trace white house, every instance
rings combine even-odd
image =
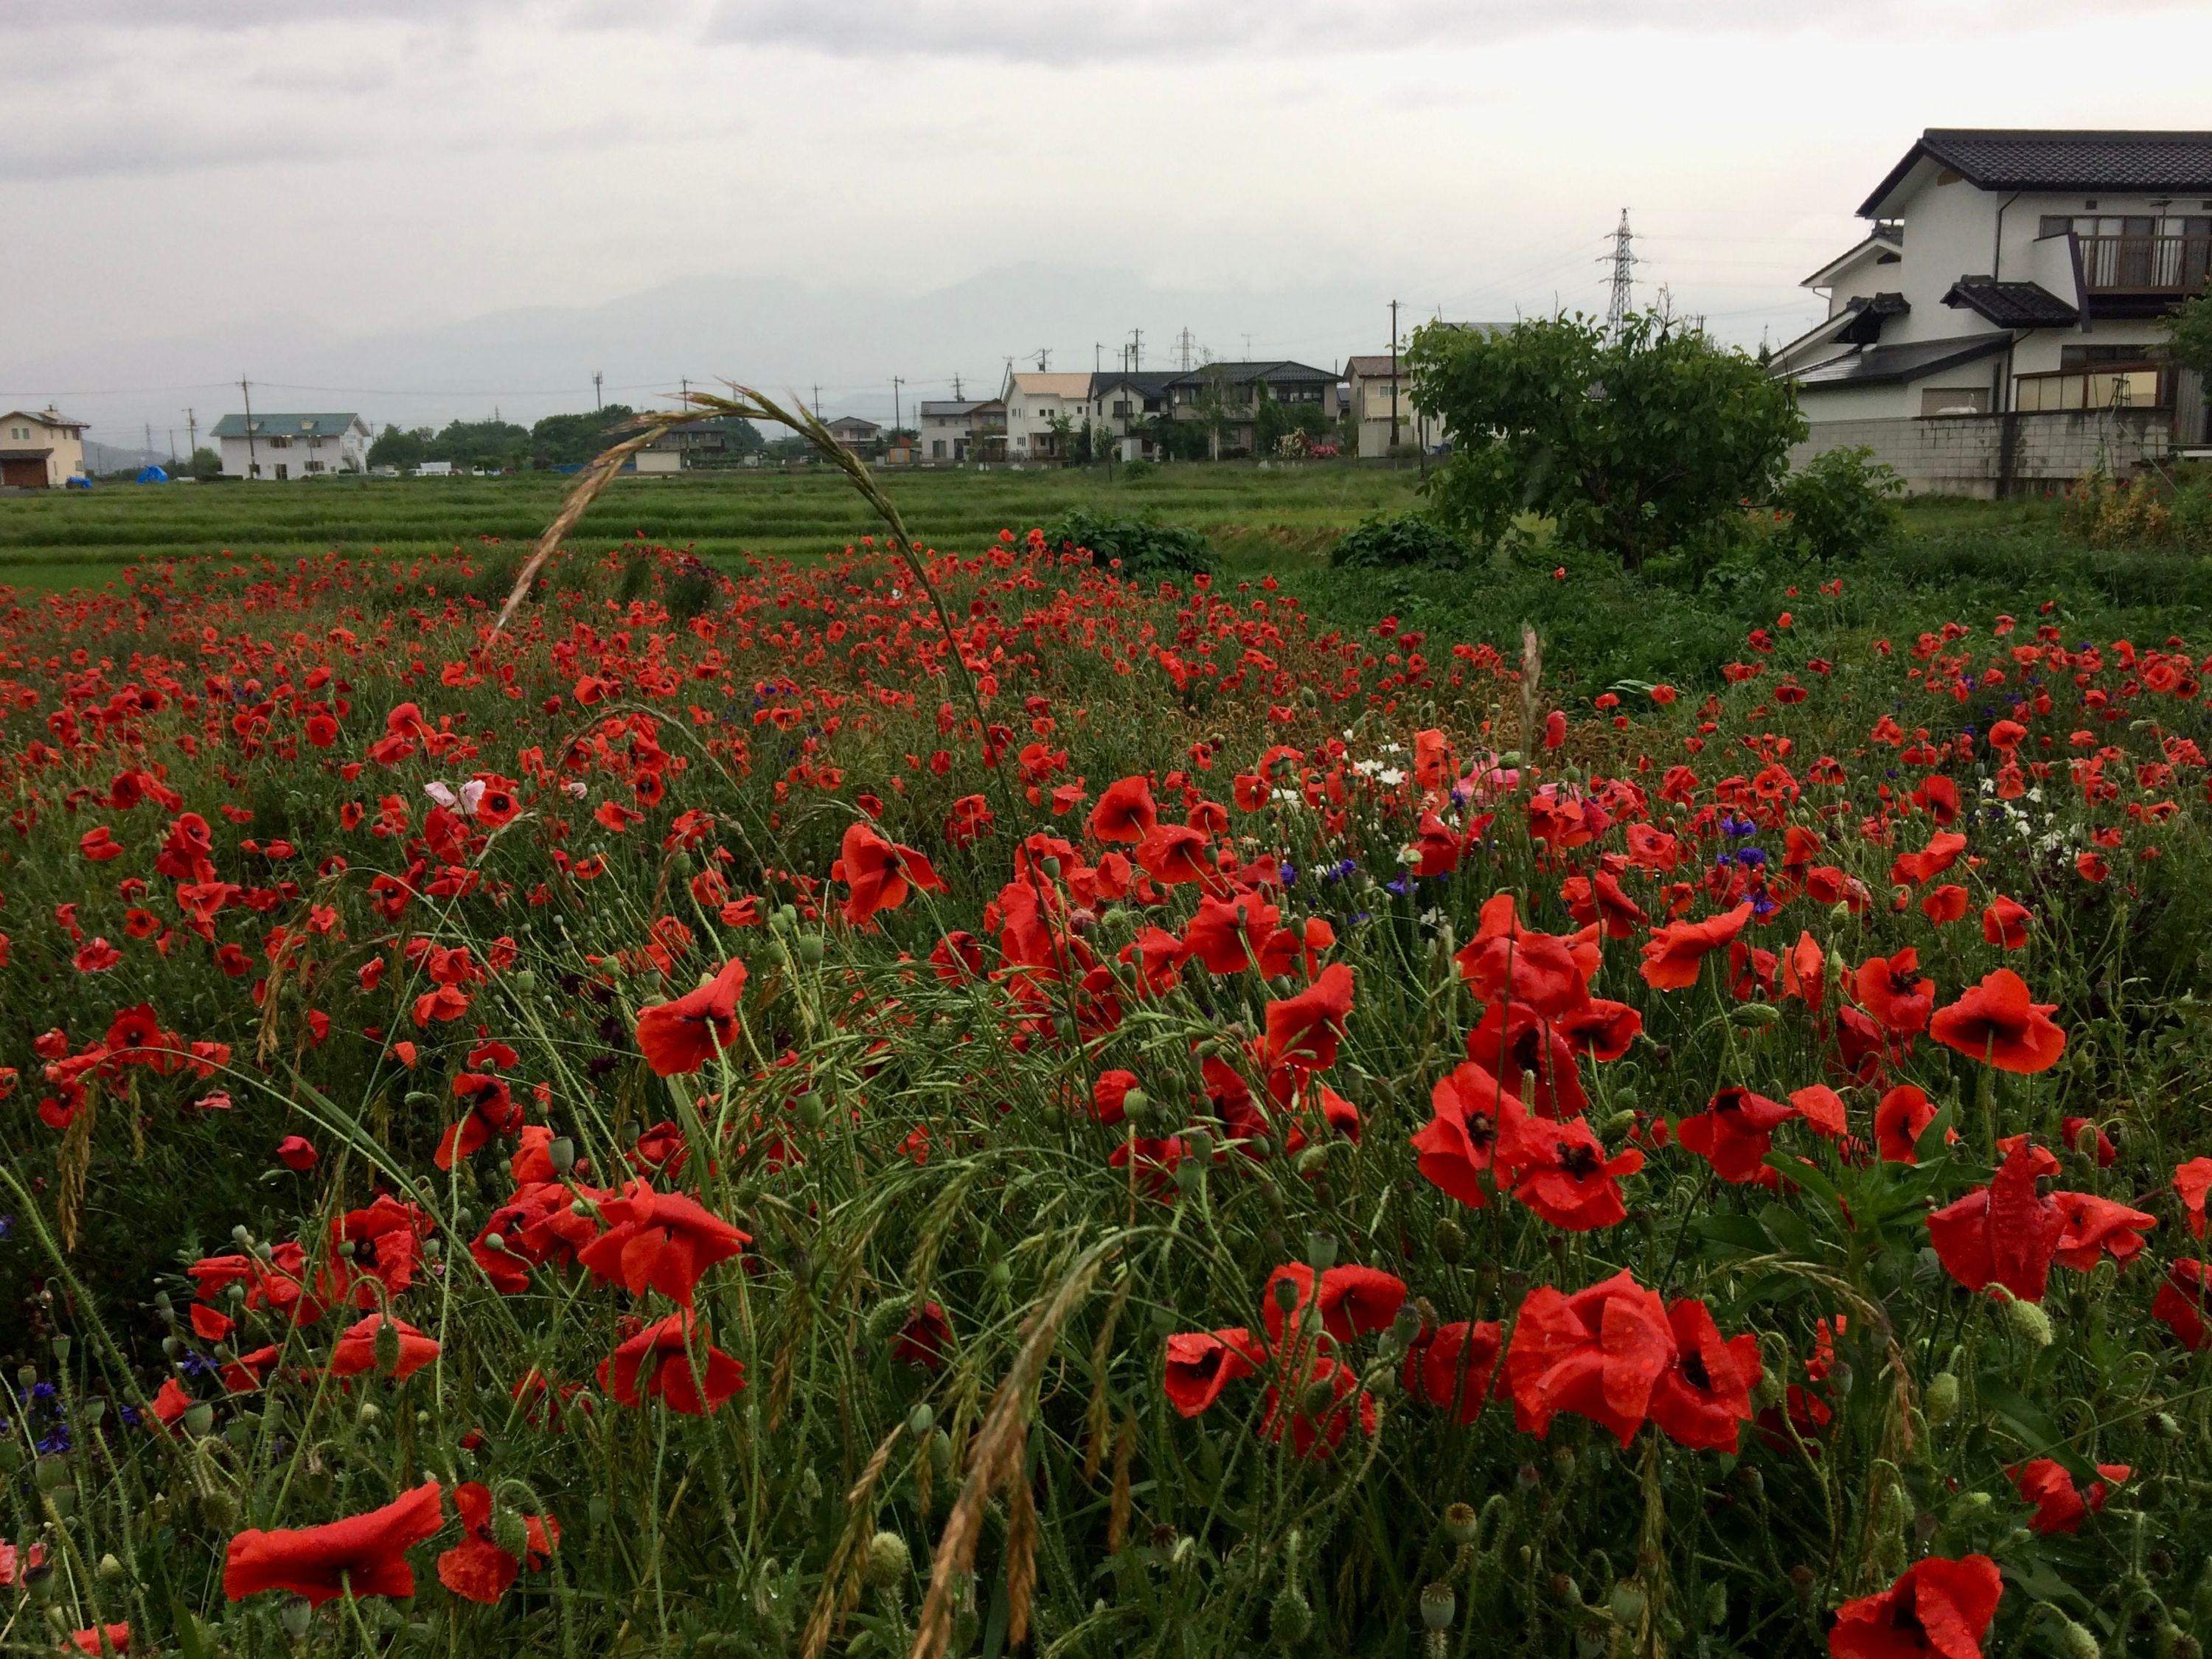
[[[2203,385],[2166,357],[2165,319],[2188,296],[2204,291],[2212,263],[2212,132],[1929,129],[1857,210],[1870,228],[1861,240],[1804,280],[1826,298],[1826,318],[1772,356],[1771,369],[1796,380],[1812,434],[1797,459],[1840,446],[1870,446],[1917,489],[1987,495],[2053,487],[2097,465],[2116,473],[2209,440]]]
[[[225,414],[210,434],[217,441],[223,474],[241,478],[283,481],[337,474],[366,472],[366,456],[373,436],[368,422],[357,413],[256,413],[250,424],[243,414]]]
[[[66,418],[51,405],[39,413],[15,410],[0,416],[0,488],[39,489],[64,487],[70,479],[86,477],[82,439],[86,423]]]
[[[1402,354],[1355,355],[1346,361],[1345,374],[1350,410],[1356,423],[1358,455],[1364,459],[1389,456],[1394,445],[1433,454],[1447,442],[1442,417],[1423,414],[1413,407],[1411,395],[1412,383]]]
[[[1009,371],[1001,398],[1006,407],[1006,457],[1015,461],[1059,458],[1060,451],[1054,428],[1056,420],[1079,428],[1096,413],[1090,392],[1094,377],[1090,372],[1064,373]]]
[[[931,465],[950,465],[1002,457],[1005,434],[1005,406],[997,399],[973,400],[923,400],[920,406],[918,435],[919,459]]]

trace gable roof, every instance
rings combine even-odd
[[[1354,355],[1346,359],[1344,378],[1388,379],[1395,373],[1401,380],[1409,379],[1403,356],[1395,358],[1388,354]]]
[[[353,412],[324,413],[272,412],[254,415],[251,435],[258,439],[283,436],[341,437],[362,417]],[[250,434],[244,414],[226,414],[215,425],[209,434],[215,438],[245,438]]]
[[[971,415],[984,406],[983,400],[922,400],[918,407],[922,417],[951,418]]]
[[[80,432],[88,428],[88,423],[64,417],[51,409],[44,412],[15,410],[0,416],[0,420],[19,419],[43,425],[52,429],[68,429]]]
[[[1899,344],[1863,347],[1852,354],[1787,377],[1802,386],[1814,387],[1908,382],[1996,354],[2012,345],[2014,337],[2009,332],[1989,332],[1979,335]]]
[[[1197,385],[1212,377],[1236,386],[1257,381],[1310,382],[1320,381],[1334,384],[1340,378],[1336,373],[1289,360],[1218,362],[1176,376],[1173,384]]]
[[[2212,131],[2095,131],[1929,128],[1859,208],[1860,216],[1875,218],[1890,195],[1923,157],[1951,169],[1978,187],[1989,190],[2153,191],[2212,195]]]
[[[1146,396],[1156,396],[1165,390],[1178,378],[1180,371],[1140,371],[1119,370],[1102,373],[1093,377],[1092,397],[1098,397],[1116,387],[1129,387]]]
[[[883,424],[856,416],[847,415],[833,418],[825,423],[833,433],[841,430],[874,433],[884,430]]]
[[[1897,255],[1902,253],[1903,231],[1900,226],[1885,225],[1869,234],[1865,238],[1801,281],[1799,286],[1812,289],[1831,286],[1839,273],[1870,252],[1878,258],[1884,253]]]
[[[1029,396],[1054,396],[1068,400],[1081,401],[1088,398],[1093,376],[1089,372],[1070,373],[1014,371],[1010,378],[1016,391]]]
[[[2075,307],[2038,283],[2027,281],[1996,281],[1986,276],[1960,276],[1943,296],[1942,303],[1954,308],[1966,307],[2002,328],[2072,327],[2081,320]]]

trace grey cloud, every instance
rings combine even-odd
[[[103,123],[78,129],[29,131],[23,143],[11,151],[7,177],[18,180],[51,180],[172,173],[269,164],[272,155],[264,136],[253,132],[190,131],[135,123]],[[288,135],[281,159],[287,163],[320,163],[340,159],[344,148],[335,136],[302,130]]]

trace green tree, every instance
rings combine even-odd
[[[541,467],[583,465],[589,462],[616,440],[614,429],[634,417],[635,410],[617,403],[592,412],[549,416],[537,422],[529,433],[532,465]]]
[[[501,420],[493,419],[476,422],[453,421],[438,433],[432,445],[432,458],[448,460],[457,467],[501,470],[520,466],[526,461],[531,437],[528,428]]]
[[[428,428],[404,430],[389,423],[373,441],[368,452],[367,461],[370,467],[391,466],[403,471],[410,470],[428,458],[434,434]]]
[[[1634,570],[1653,554],[1700,536],[1746,499],[1765,501],[1785,469],[1787,450],[1807,432],[1790,384],[1771,378],[1753,358],[1662,313],[1632,313],[1616,332],[1579,313],[1528,320],[1498,331],[1427,325],[1418,331],[1408,356],[1415,408],[1442,417],[1455,437],[1455,453],[1426,485],[1440,517],[1482,542],[1495,542],[1519,511],[1549,516],[1567,544],[1612,552]]]
[[[2172,358],[2179,366],[2193,370],[2209,382],[2212,382],[2212,287],[2185,303],[2169,323],[2169,339]]]
[[[194,450],[189,459],[175,471],[179,476],[187,476],[202,481],[221,476],[222,465],[219,453],[214,449],[203,446]]]

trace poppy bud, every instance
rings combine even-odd
[[[1467,1235],[1457,1224],[1448,1217],[1438,1221],[1434,1229],[1432,1235],[1439,1256],[1449,1265],[1455,1265],[1464,1259],[1468,1245]]]
[[[34,1467],[34,1485],[42,1492],[52,1492],[67,1483],[69,1474],[66,1460],[60,1457],[46,1457],[40,1460]]]
[[[1465,1545],[1473,1541],[1478,1528],[1478,1515],[1472,1506],[1463,1502],[1453,1502],[1443,1510],[1443,1523],[1447,1537],[1455,1545]]]
[[[928,1452],[933,1470],[941,1474],[950,1469],[952,1455],[952,1443],[946,1431],[940,1427],[933,1431],[928,1442]]]
[[[911,1568],[911,1551],[901,1535],[885,1529],[876,1533],[869,1542],[865,1571],[868,1582],[878,1589],[888,1589],[903,1583]]]
[[[1940,1426],[1952,1419],[1956,1413],[1960,1404],[1960,1389],[1959,1378],[1953,1373],[1947,1371],[1937,1374],[1930,1379],[1923,1396],[1923,1412],[1930,1425]]]
[[[797,917],[795,908],[786,904],[769,913],[766,923],[771,932],[779,934],[787,932],[796,925]]]
[[[2003,1304],[2006,1322],[2021,1339],[2036,1348],[2049,1347],[2055,1339],[2055,1333],[2049,1316],[2039,1305],[2008,1297]]]
[[[2179,1438],[2181,1428],[2177,1419],[2164,1411],[2152,1413],[2148,1425],[2160,1437],[2168,1439]]]
[[[2101,1648],[2094,1634],[2084,1626],[2069,1620],[2062,1620],[2057,1646],[2063,1659],[2100,1659]]]
[[[1456,1613],[1456,1598],[1452,1586],[1447,1583],[1431,1583],[1422,1589],[1419,1598],[1420,1616],[1425,1628],[1431,1632],[1443,1632],[1453,1625]]]
[[[214,1421],[214,1412],[211,1405],[203,1401],[189,1406],[184,1414],[183,1421],[187,1432],[196,1437],[204,1437],[212,1431]]]
[[[1760,1026],[1769,1026],[1778,1022],[1781,1017],[1780,1010],[1771,1004],[1763,1002],[1747,1002],[1738,1006],[1735,1012],[1737,1018],[1746,1023]]]
[[[909,1412],[907,1421],[908,1431],[916,1440],[927,1437],[933,1425],[933,1410],[926,1401],[916,1404]]]
[[[567,1136],[555,1138],[548,1146],[548,1159],[554,1170],[558,1173],[565,1175],[573,1170],[577,1160],[577,1148],[574,1140]]]
[[[801,937],[797,942],[796,953],[802,963],[810,967],[820,965],[824,955],[824,944],[820,935],[809,934]]]
[[[1575,1608],[1583,1606],[1583,1599],[1579,1585],[1571,1575],[1563,1572],[1554,1574],[1551,1580],[1551,1589],[1556,1600],[1567,1607]]]
[[[1640,1626],[1647,1606],[1647,1599],[1644,1592],[1632,1582],[1624,1580],[1615,1583],[1608,1599],[1608,1608],[1614,1621],[1622,1626],[1632,1629]]]
[[[1335,1389],[1329,1380],[1318,1380],[1309,1384],[1301,1397],[1300,1408],[1303,1414],[1317,1421],[1324,1419],[1335,1401]]]
[[[373,1426],[380,1420],[382,1414],[380,1408],[373,1401],[364,1401],[359,1407],[356,1413],[356,1421],[365,1427]]]
[[[1060,860],[1056,855],[1048,854],[1040,862],[1039,867],[1042,874],[1048,879],[1056,879],[1060,876],[1062,867]]]
[[[313,1606],[303,1595],[293,1594],[285,1599],[279,1613],[280,1622],[288,1637],[296,1642],[305,1638],[310,1628],[313,1614]]]
[[[491,1524],[492,1542],[519,1561],[526,1558],[529,1547],[527,1526],[522,1516],[511,1508],[502,1505],[495,1509]]]

